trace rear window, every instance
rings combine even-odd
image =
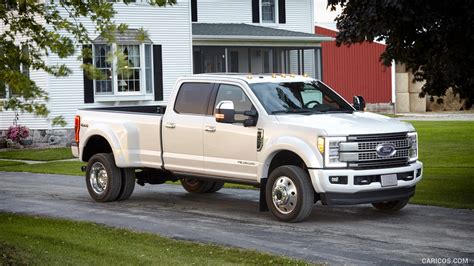
[[[174,108],[177,113],[184,114],[191,114],[206,115],[208,107],[210,96],[212,89],[212,84],[208,83],[183,83],[179,90]]]

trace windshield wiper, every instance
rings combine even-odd
[[[280,110],[272,111],[271,114],[278,114],[285,113],[289,114],[296,113],[308,113],[312,112],[311,110],[303,109],[287,109],[283,110]]]
[[[318,114],[325,113],[323,114],[338,113],[352,113],[355,111],[351,110],[315,110],[311,113],[314,114]]]

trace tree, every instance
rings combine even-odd
[[[416,81],[426,80],[420,95],[442,96],[449,87],[462,98],[466,100],[466,105],[470,108],[474,99],[474,1],[464,0],[448,0],[426,1],[394,0],[328,0],[328,5],[333,11],[339,4],[342,8],[342,12],[336,19],[339,32],[335,39],[338,45],[349,45],[366,41],[384,40],[386,44],[386,50],[381,56],[381,60],[386,66],[390,65],[392,60],[405,64],[414,74]]]
[[[112,3],[117,1],[82,1],[78,0],[66,1],[46,1],[46,4],[41,1],[29,0],[0,0],[0,95],[8,88],[12,96],[0,105],[0,112],[4,109],[10,109],[25,112],[33,113],[39,116],[47,117],[49,113],[46,103],[48,99],[47,93],[25,74],[32,70],[44,71],[56,77],[64,77],[72,72],[65,64],[59,65],[48,65],[45,59],[50,53],[56,53],[61,59],[76,55],[76,45],[89,44],[91,40],[83,22],[89,20],[95,25],[95,30],[110,42],[114,41],[115,34],[127,30],[127,24],[115,24],[113,20],[115,13]],[[176,0],[153,0],[148,2],[153,6],[175,5]],[[91,50],[84,49],[76,56],[81,62],[84,57],[92,57]],[[91,75],[99,75],[92,65],[83,65],[84,69]],[[64,124],[64,120],[60,118],[54,118],[53,123]],[[123,0],[126,5],[131,0]]]

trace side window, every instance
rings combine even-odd
[[[234,104],[235,111],[243,113],[245,111],[253,110],[253,106],[250,100],[240,87],[232,85],[220,84],[215,103],[215,107],[220,101],[232,101]],[[248,117],[241,114],[236,114],[234,119],[239,121],[247,119]]]
[[[177,113],[184,114],[191,114],[206,115],[208,107],[210,95],[212,90],[212,84],[208,83],[185,83],[180,87],[175,104],[174,109]]]

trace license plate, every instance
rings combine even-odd
[[[381,175],[381,185],[382,187],[397,186],[397,174],[391,174],[387,175]]]

